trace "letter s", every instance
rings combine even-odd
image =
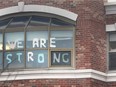
[[[7,54],[6,59],[8,60],[8,64],[12,62],[12,61],[9,57],[11,56],[12,58],[12,54]]]

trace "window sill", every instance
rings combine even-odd
[[[76,70],[74,69],[64,69],[66,70],[60,69],[61,70],[57,69],[57,70],[50,69],[46,70],[48,69],[44,70],[33,70],[29,69],[31,70],[19,71],[9,72],[5,72],[1,73],[0,77],[0,81],[4,81],[15,80],[23,80],[36,79],[34,80],[39,79],[80,79],[85,78],[83,79],[88,78],[90,78],[95,79],[106,82],[116,82],[116,71],[110,71],[107,73],[105,73],[91,69]]]
[[[29,70],[21,71],[7,72],[3,72],[0,76],[0,81],[16,80],[20,80],[35,79],[74,79],[87,78],[91,78],[103,81],[106,81],[106,74],[95,70],[90,69],[78,70],[71,69],[63,70],[64,69],[59,70],[55,70],[51,69],[52,70]]]

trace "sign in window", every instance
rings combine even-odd
[[[70,67],[71,63],[71,51],[51,51],[51,65],[54,66],[65,66],[69,65]]]

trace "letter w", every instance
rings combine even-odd
[[[11,49],[14,49],[16,46],[16,40],[15,42],[11,41],[13,42],[8,41],[8,44]]]

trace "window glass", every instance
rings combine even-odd
[[[5,52],[4,65],[4,67],[5,69],[10,68],[17,68],[15,69],[20,68],[24,68],[24,51],[16,51],[14,52]]]
[[[109,39],[109,50],[112,51],[116,51],[116,33],[111,33]]]
[[[109,34],[110,36],[110,41],[116,41],[116,33],[111,33]]]
[[[11,18],[8,19],[0,21],[0,29],[6,29],[7,26],[11,19]]]
[[[0,50],[3,50],[3,35],[4,34],[0,33]]]
[[[48,46],[48,31],[30,31],[32,32],[27,32],[27,36],[26,47],[29,48],[47,48]]]
[[[54,46],[51,46],[51,47],[56,47],[56,48],[72,48],[73,47],[73,31],[70,30],[53,30],[51,31],[51,39],[53,39],[51,40],[52,41],[51,43],[54,41]],[[53,40],[53,41],[52,41]]]
[[[111,52],[113,53],[109,53],[109,69],[112,70],[116,70],[116,52]]]
[[[35,51],[30,50],[32,51],[27,51],[26,54],[26,67],[29,68],[47,68],[48,66],[48,51],[46,50],[33,50]]]
[[[65,22],[56,18],[52,18],[51,25],[52,26],[72,26],[72,24]]]
[[[9,25],[8,28],[12,28],[23,27],[24,28],[29,20],[30,17],[28,16],[22,16],[20,17],[14,17],[12,21]]]
[[[20,49],[24,48],[24,32],[14,32],[10,33],[6,33],[5,36],[5,49],[7,50]]]
[[[32,27],[43,26],[48,26],[50,21],[50,18],[38,16],[32,16],[31,20],[28,26],[28,27]]]
[[[116,51],[116,41],[111,42],[113,41],[111,41],[109,44],[109,50],[113,52],[114,51]]]

